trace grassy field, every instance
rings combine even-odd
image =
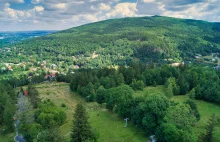
[[[61,107],[62,103],[66,104],[67,106],[68,107],[64,108],[67,114],[67,120],[65,124],[63,124],[60,128],[62,136],[63,135],[68,139],[70,136],[70,132],[72,124],[73,113],[75,107],[78,102],[82,102],[85,106],[89,115],[90,119],[89,120],[93,128],[100,134],[99,141],[102,142],[145,142],[149,139],[145,136],[144,136],[142,131],[137,128],[133,125],[129,123],[127,128],[124,128],[125,123],[123,119],[119,117],[115,114],[107,111],[104,106],[101,106],[96,103],[86,103],[81,97],[74,93],[70,92],[68,84],[62,83],[57,84],[59,83],[51,84],[53,83],[49,84],[45,84],[37,85],[36,87],[39,92],[40,96],[43,100],[48,99],[52,100],[56,105]],[[100,107],[99,110],[95,108]]]

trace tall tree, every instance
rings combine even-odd
[[[15,111],[15,106],[13,105],[11,100],[9,99],[11,98],[8,98],[5,105],[5,109],[3,115],[3,124],[5,128],[6,131],[12,131],[14,130],[14,126],[13,122],[14,122],[13,118]]]
[[[97,141],[93,133],[92,132],[91,127],[88,121],[88,117],[89,118],[87,113],[85,109],[81,103],[80,103],[78,104],[77,104],[73,118],[73,124],[71,138],[71,142],[84,142],[88,140],[95,141]]]

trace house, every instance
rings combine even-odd
[[[55,64],[51,64],[52,69],[54,69],[54,71],[57,67],[57,65]]]
[[[55,78],[56,76],[56,74],[54,72],[51,76],[53,77],[51,78]]]
[[[27,96],[28,95],[28,91],[26,90],[24,90],[24,95]]]
[[[181,63],[172,63],[171,66],[176,67],[182,65],[184,65],[184,62],[179,62]]]
[[[74,69],[79,69],[79,66],[78,65],[74,65]]]
[[[13,70],[11,66],[8,66],[8,70],[10,71],[14,71]]]

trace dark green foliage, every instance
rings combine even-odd
[[[105,102],[105,99],[107,91],[103,86],[102,86],[98,88],[96,95],[96,102],[100,104],[101,104]]]
[[[170,106],[164,118],[164,122],[161,126],[157,128],[156,135],[158,141],[165,142],[170,141],[177,142],[181,141],[182,142],[195,142],[195,136],[192,129],[196,121],[196,119],[192,113],[192,111],[189,105],[178,104],[174,106]]]
[[[142,122],[142,126],[146,133],[149,134],[154,134],[157,127],[159,127],[163,122],[163,118],[166,114],[166,112],[169,106],[169,100],[164,96],[159,95],[161,94],[154,94],[147,97],[145,101],[139,104],[139,106],[142,110],[144,114],[143,115]]]
[[[110,110],[111,111],[116,111],[119,115],[123,117],[127,117],[130,116],[130,110],[129,106],[131,102],[133,97],[132,96],[133,92],[132,88],[131,88],[127,85],[120,85],[120,86],[113,88],[109,89],[107,94],[106,97],[106,108]]]
[[[14,91],[11,86],[7,83],[0,83],[0,125],[3,126],[4,132],[13,132],[14,130],[14,116],[16,109],[15,103],[16,101],[16,96]]]
[[[3,115],[3,121],[4,127],[6,132],[12,132],[14,129],[14,125],[13,121],[14,122],[13,118],[15,110],[16,110],[14,105],[13,105],[11,100],[9,99],[7,99],[7,100],[4,107],[5,107]]]
[[[196,118],[198,122],[200,119],[200,114],[197,107],[196,103],[192,100],[187,100],[186,103],[187,104],[189,105],[192,111],[192,113]]]
[[[72,130],[71,137],[71,142],[81,142],[90,140],[93,141],[97,141],[96,136],[95,138],[93,131],[92,133],[91,127],[88,121],[88,115],[85,109],[81,103],[79,104],[77,104],[73,117],[73,126],[71,132]]]
[[[133,80],[131,84],[130,85],[133,89],[134,90],[143,90],[145,86],[144,82],[141,80],[135,81],[137,80]]]

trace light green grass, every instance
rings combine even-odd
[[[116,114],[112,113],[105,109],[105,107],[100,105],[96,103],[89,103],[85,102],[83,98],[76,94],[71,92],[69,89],[68,84],[56,85],[49,84],[45,85],[41,84],[36,86],[42,100],[49,99],[53,101],[57,106],[61,107],[62,103],[66,104],[67,108],[63,108],[65,111],[67,115],[67,119],[65,123],[60,127],[61,134],[65,136],[68,140],[70,137],[70,132],[72,125],[72,121],[74,109],[76,105],[78,102],[82,102],[87,110],[88,113],[90,118],[89,120],[91,124],[92,128],[93,128],[100,134],[99,141],[100,142],[146,142],[148,139],[148,137],[144,136],[143,131],[142,131],[134,126],[133,124],[129,123],[127,128],[124,128],[125,122],[122,118],[118,117]],[[99,107],[99,109],[95,108]]]

